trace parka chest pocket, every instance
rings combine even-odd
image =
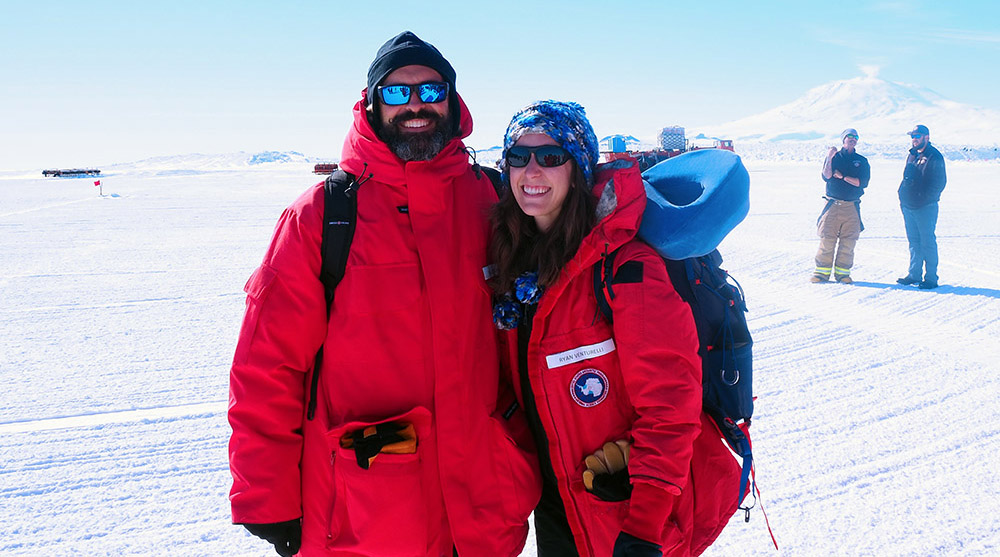
[[[350,314],[363,315],[404,311],[412,308],[419,298],[421,278],[418,263],[401,263],[385,265],[356,265],[348,267],[343,281],[336,290],[334,304],[336,308]]]
[[[593,326],[543,340],[541,358],[542,380],[547,398],[553,409],[566,415],[576,415],[582,412],[592,416],[596,414],[618,415],[623,403],[628,404],[620,365],[618,347],[609,327],[602,323]]]

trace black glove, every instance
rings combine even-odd
[[[632,487],[630,480],[628,469],[623,469],[611,474],[598,474],[594,476],[591,493],[602,500],[610,502],[617,502],[626,500],[630,498]]]
[[[260,524],[242,524],[250,533],[273,544],[277,553],[283,557],[291,557],[299,551],[301,544],[301,519],[294,519],[284,522]]]
[[[612,557],[662,557],[662,552],[660,546],[651,542],[638,538],[622,531],[617,538],[613,550]]]

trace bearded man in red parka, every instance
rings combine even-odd
[[[246,284],[247,307],[231,371],[229,420],[233,430],[229,451],[233,484],[230,496],[233,521],[273,544],[280,555],[511,556],[519,554],[527,535],[527,517],[539,499],[540,483],[525,420],[501,374],[487,276],[488,209],[497,199],[489,179],[471,165],[462,140],[472,132],[472,118],[455,88],[455,71],[436,48],[407,31],[383,44],[369,70],[367,87],[354,108],[354,123],[345,140],[339,167],[356,177],[357,222],[344,277],[336,288],[328,317],[320,275],[324,203],[323,183],[311,187],[282,214],[265,258]],[[369,459],[354,449],[384,431],[402,436]],[[315,418],[306,419],[307,393],[313,373],[319,372]],[[313,370],[314,357],[322,345],[322,369]]]

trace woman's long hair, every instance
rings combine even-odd
[[[501,294],[511,291],[516,277],[527,271],[538,271],[539,286],[548,286],[555,282],[564,266],[572,259],[586,235],[596,223],[596,202],[576,161],[572,160],[573,169],[570,186],[559,214],[548,231],[544,233],[538,229],[533,218],[522,211],[514,196],[508,179],[502,196],[491,212],[492,231],[491,256],[498,270],[491,284],[494,290]]]

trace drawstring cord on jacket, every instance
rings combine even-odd
[[[361,186],[373,177],[373,173],[370,173],[366,176],[364,175],[367,170],[368,166],[367,162],[364,162],[362,172],[349,183],[345,189],[344,194],[348,197],[352,197],[353,193],[357,191]]]

